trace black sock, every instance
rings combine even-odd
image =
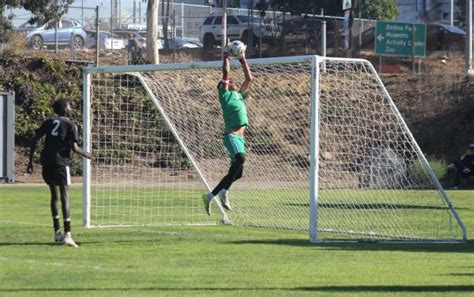
[[[71,231],[71,225],[70,220],[71,219],[67,218],[64,221],[64,232],[66,233]]]
[[[57,217],[53,217],[53,225],[55,232],[61,231],[60,230],[59,216],[55,216]]]

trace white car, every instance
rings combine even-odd
[[[127,47],[132,50],[136,50],[138,49],[145,50],[146,48],[146,37],[147,33],[146,31],[126,30],[121,30],[123,31],[118,31],[113,33],[120,35],[124,40],[126,48]],[[157,44],[158,49],[163,49],[163,44],[162,40],[158,37]]]
[[[119,36],[114,34],[112,37],[111,37],[109,33],[105,39],[105,49],[125,49],[126,47],[126,42]]]
[[[227,37],[231,40],[240,40],[245,43],[249,43],[249,38],[252,37],[252,42],[253,46],[256,46],[261,33],[262,35],[262,39],[264,43],[268,43],[274,40],[274,37],[278,37],[278,27],[268,24],[262,24],[262,30],[260,30],[260,19],[257,17],[251,17],[249,23],[249,17],[246,15],[227,15]],[[220,15],[208,16],[200,27],[199,39],[203,44],[206,49],[213,47],[213,46],[222,44],[222,16]]]
[[[169,45],[170,49],[181,49],[198,48],[202,48],[203,44],[197,40],[193,39],[177,38],[173,38],[175,39],[169,39]],[[162,46],[164,46],[166,41],[162,38],[160,38],[160,39]]]
[[[109,32],[100,32],[99,44],[99,48],[102,49],[125,49],[126,47],[126,43],[124,39],[123,39],[119,36],[115,34],[114,34],[112,38]],[[96,46],[96,32],[94,31],[89,31],[88,33],[88,37],[86,41],[85,46],[87,48],[95,48]]]

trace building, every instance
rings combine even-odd
[[[397,0],[397,4],[400,13],[399,20],[402,21],[414,22],[418,21],[423,22],[432,22],[451,23],[451,5],[453,5],[453,20],[456,24],[456,19],[460,9],[456,6],[455,0]]]

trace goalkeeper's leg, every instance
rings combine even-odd
[[[222,204],[225,209],[231,210],[230,202],[228,198],[228,191],[233,182],[238,179],[242,176],[243,169],[243,165],[245,161],[245,154],[241,153],[236,155],[235,160],[232,164],[227,175],[222,178],[222,179],[212,192],[203,195],[202,197],[206,212],[209,216],[211,213],[211,204],[212,200],[215,196],[219,195]]]
[[[243,171],[243,166],[245,162],[245,153],[240,153],[235,156],[235,159],[230,168],[228,173],[221,181],[212,192],[213,197],[218,195],[224,208],[231,211],[230,201],[228,195],[228,191],[232,185],[234,181],[235,181],[242,177]]]
[[[234,178],[232,182],[229,182],[229,180],[227,180],[227,184],[225,184],[223,188],[219,193],[219,197],[222,204],[227,210],[231,210],[231,208],[229,196],[229,190],[231,186],[233,183],[234,182],[242,177],[243,171],[243,166],[241,166],[240,170]]]

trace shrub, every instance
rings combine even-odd
[[[447,165],[445,161],[443,160],[433,159],[429,159],[428,162],[433,171],[438,179],[440,180],[444,179],[447,175]],[[427,179],[425,178],[426,174],[424,169],[421,163],[417,162],[410,165],[410,174],[414,181],[418,182],[422,182]]]

